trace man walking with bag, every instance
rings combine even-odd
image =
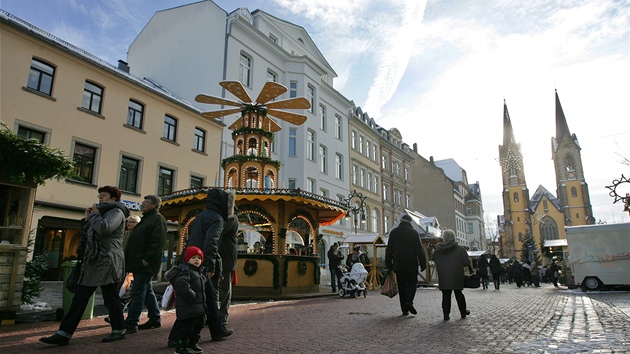
[[[402,313],[405,317],[408,313],[417,314],[417,312],[413,305],[413,302],[417,287],[418,266],[423,272],[426,267],[426,257],[420,241],[420,237],[411,224],[412,220],[410,216],[405,213],[402,217],[399,225],[390,232],[389,239],[386,251],[386,264],[389,270],[395,272],[398,285],[398,292]]]
[[[128,334],[135,333],[139,330],[161,328],[161,319],[159,305],[152,287],[152,278],[159,272],[162,260],[163,248],[166,238],[167,228],[165,218],[158,212],[162,202],[158,195],[146,195],[142,204],[143,217],[137,226],[133,228],[125,249],[125,270],[134,274],[134,280],[131,292],[131,300],[126,321],[126,330]],[[138,327],[143,305],[147,307],[148,321]]]

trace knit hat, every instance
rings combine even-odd
[[[402,216],[401,221],[410,222],[412,221],[412,218],[408,215],[406,214]]]
[[[204,259],[204,255],[203,251],[199,248],[194,246],[190,246],[186,248],[186,249],[184,257],[184,262],[187,263],[193,256],[197,255],[201,257],[201,261],[203,264]]]

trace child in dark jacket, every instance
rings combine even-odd
[[[177,343],[176,354],[198,354],[203,352],[202,348],[198,346],[201,331],[204,325],[206,312],[204,291],[206,279],[200,268],[203,263],[204,254],[202,250],[197,247],[190,246],[185,249],[184,262],[179,266],[180,271],[172,282],[176,297],[176,312],[177,320],[181,321],[181,331],[178,335]]]

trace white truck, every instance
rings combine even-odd
[[[584,291],[621,286],[630,286],[630,223],[619,223],[617,224],[605,224],[565,227],[568,250],[568,260],[575,285],[581,287]]]

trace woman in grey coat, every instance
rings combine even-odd
[[[125,222],[130,213],[126,206],[120,201],[121,193],[118,188],[111,186],[105,186],[98,189],[99,203],[85,210],[86,216],[78,252],[81,265],[79,281],[71,305],[58,330],[53,336],[40,338],[41,342],[60,346],[67,345],[78,325],[91,297],[100,285],[104,302],[109,312],[112,333],[101,341],[110,342],[125,338],[125,328],[123,316],[123,307],[118,293],[120,284],[124,278],[124,255],[122,245]]]
[[[470,261],[466,250],[455,241],[455,234],[453,230],[447,229],[442,234],[443,242],[438,244],[433,254],[433,260],[435,261],[438,273],[439,288],[442,292],[442,307],[445,322],[450,319],[451,301],[451,292],[454,292],[462,319],[466,318],[470,313],[466,306],[465,298],[462,292],[464,284],[464,267],[470,266]]]

